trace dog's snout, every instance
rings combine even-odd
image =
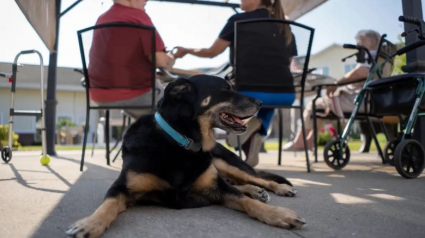
[[[257,107],[261,107],[262,105],[262,101],[255,99],[254,102],[255,103]]]

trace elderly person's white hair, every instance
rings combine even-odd
[[[373,30],[360,30],[356,35],[355,39],[357,40],[367,38],[371,40],[375,43],[375,47],[373,48],[377,48],[381,37],[381,35],[377,32]]]

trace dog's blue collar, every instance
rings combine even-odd
[[[162,117],[157,111],[155,114],[155,119],[159,126],[169,135],[173,138],[176,142],[187,150],[191,150],[192,151],[197,152],[201,149],[201,145],[199,144],[193,143],[195,142],[191,139],[186,137],[187,136],[182,135],[172,128]]]

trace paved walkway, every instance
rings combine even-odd
[[[283,175],[290,179],[298,189],[298,195],[293,198],[278,197],[271,193],[271,205],[289,207],[306,219],[308,224],[303,230],[289,231],[271,227],[256,221],[241,213],[217,206],[176,211],[158,207],[140,207],[130,209],[121,215],[103,237],[108,238],[142,237],[146,238],[179,237],[185,238],[216,237],[307,237],[311,238],[328,237],[380,237],[384,238],[397,237],[425,237],[425,175],[413,180],[407,180],[400,177],[393,167],[381,165],[376,154],[353,154],[351,163],[342,171],[331,171],[320,158],[320,163],[312,163],[313,173],[306,173],[304,156],[299,152],[295,158],[293,153],[284,153],[283,166],[276,166],[277,152],[272,151],[261,155],[261,163],[257,168]],[[27,238],[49,238],[66,237],[64,231],[74,221],[91,214],[101,202],[106,191],[119,173],[121,160],[109,167],[104,165],[104,152],[97,149],[93,158],[87,153],[87,162],[83,174],[79,170],[79,151],[59,151],[60,158],[52,159],[49,167],[41,166],[38,161],[39,152],[16,152],[10,164],[0,163],[0,237]]]

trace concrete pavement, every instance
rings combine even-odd
[[[299,152],[295,158],[293,153],[284,153],[283,166],[276,166],[277,151],[271,151],[267,154],[261,154],[261,163],[257,168],[283,175],[290,179],[298,189],[298,195],[293,198],[279,197],[271,193],[271,204],[292,209],[307,220],[307,225],[303,230],[289,231],[268,226],[250,218],[244,214],[217,206],[177,211],[153,206],[132,208],[120,215],[103,237],[108,238],[153,237],[157,238],[168,237],[225,237],[312,237],[386,237],[425,237],[425,175],[413,180],[407,180],[400,177],[393,167],[382,165],[376,154],[357,154],[353,152],[350,164],[341,171],[334,171],[328,168],[320,157],[319,163],[312,163],[313,173],[306,173],[304,156]],[[64,231],[71,223],[92,213],[101,202],[106,191],[118,175],[121,164],[121,160],[110,166],[105,165],[103,150],[96,150],[93,158],[87,153],[84,173],[79,172],[80,151],[58,151],[60,157],[52,159],[49,167],[40,166],[38,159],[40,152],[16,152],[9,164],[0,163],[0,237],[27,238],[47,238],[66,237]]]

